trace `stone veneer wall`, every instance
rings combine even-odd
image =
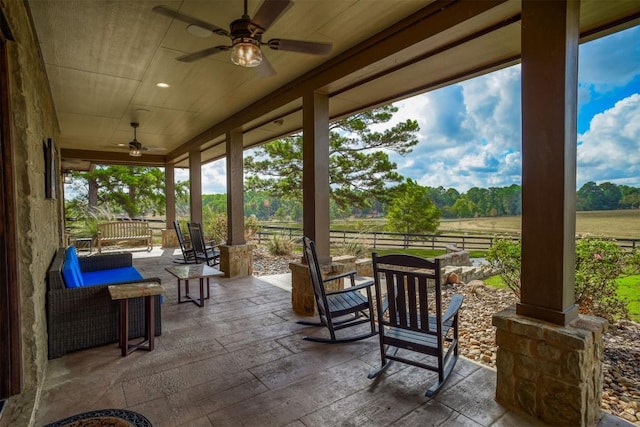
[[[600,407],[603,377],[602,363],[603,349],[603,335],[608,324],[604,319],[581,315],[567,326],[563,327],[516,314],[514,306],[493,315],[493,325],[497,327],[496,340],[498,347],[496,366],[497,370],[496,402],[516,411],[527,413],[551,425],[566,426],[595,426],[601,415]]]
[[[12,126],[11,130],[13,145],[17,200],[18,253],[21,309],[23,368],[23,390],[21,394],[9,398],[0,425],[28,426],[39,397],[39,391],[46,372],[47,359],[46,290],[46,271],[54,255],[56,248],[63,244],[64,226],[62,222],[62,186],[58,170],[57,200],[45,198],[43,141],[50,137],[56,143],[59,132],[49,87],[24,2],[20,1],[1,1],[0,6],[16,42],[7,42],[9,65],[10,102]]]
[[[292,291],[292,307],[295,313],[305,316],[317,316],[317,311],[314,292],[309,273],[308,265],[301,262],[299,263],[290,263]],[[355,257],[350,257],[346,263],[333,262],[329,264],[324,264],[320,266],[322,276],[325,277],[340,274],[354,268],[348,268],[349,265],[355,265]],[[330,291],[338,290],[344,288],[344,279],[342,278],[325,283],[325,290]]]
[[[249,276],[253,274],[253,251],[256,247],[251,244],[246,244],[244,245],[220,245],[220,270],[225,273],[223,277],[236,277]]]

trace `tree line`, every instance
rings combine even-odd
[[[416,207],[422,217],[426,216],[428,207],[420,203],[424,200],[429,200],[440,212],[442,218],[462,218],[508,216],[517,216],[522,214],[521,194],[521,186],[514,184],[506,187],[472,188],[465,192],[460,192],[452,188],[420,186],[410,179],[409,185],[405,182],[410,188],[406,206],[395,206],[390,202],[372,201],[370,207],[342,209],[334,202],[330,201],[330,215],[332,219],[387,217],[393,209],[396,215],[403,210],[409,212],[410,206]],[[640,208],[640,188],[614,184],[607,182],[598,185],[592,182],[587,182],[576,192],[576,207],[578,211],[632,209]],[[302,220],[302,203],[276,197],[265,191],[247,191],[244,196],[245,216],[254,216],[260,220],[298,221]],[[217,213],[226,213],[226,195],[222,194],[203,195],[203,206]]]

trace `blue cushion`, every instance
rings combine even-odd
[[[84,283],[80,269],[78,260],[76,250],[74,246],[70,246],[66,251],[66,255],[62,273],[67,288],[75,288],[80,287],[84,285]]]
[[[143,278],[141,274],[133,267],[123,267],[119,268],[86,272],[82,273],[83,286],[89,286],[105,284],[110,284],[122,282],[128,282],[142,280]]]

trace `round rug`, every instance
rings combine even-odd
[[[43,427],[152,427],[151,423],[147,418],[140,414],[132,411],[121,409],[106,409],[102,410],[92,411],[75,415],[53,423],[48,424]]]

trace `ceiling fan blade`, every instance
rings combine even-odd
[[[209,30],[216,34],[223,36],[229,36],[229,32],[225,30],[212,24],[190,16],[183,14],[176,10],[163,5],[159,5],[152,8],[153,11],[162,15],[166,16]]]
[[[262,62],[258,66],[254,68],[257,74],[262,78],[267,78],[276,75],[276,71],[275,70],[270,63],[265,55],[263,55]]]
[[[222,51],[227,51],[232,47],[228,46],[216,46],[202,50],[175,58],[177,60],[183,62],[192,62]]]
[[[264,0],[264,1],[256,13],[252,20],[252,24],[258,27],[262,30],[257,32],[263,32],[267,30],[288,7],[291,3],[291,0]]]
[[[312,42],[283,39],[272,39],[266,43],[270,48],[276,50],[296,52],[317,55],[327,55],[331,53],[332,47],[331,43]]]

